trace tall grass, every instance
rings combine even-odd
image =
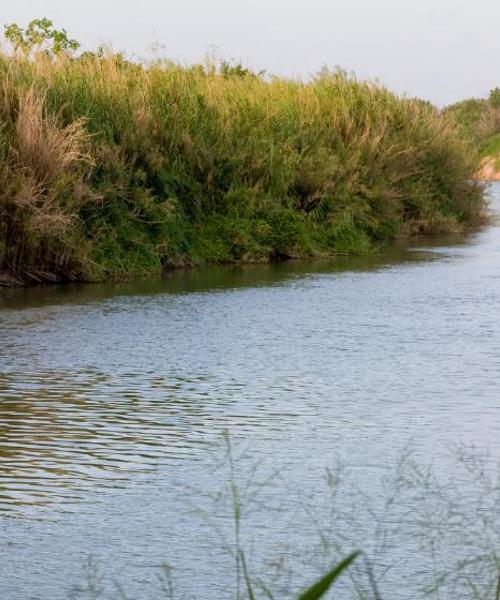
[[[286,476],[287,466],[272,464],[271,472],[262,462],[252,464],[251,444],[234,456],[226,436],[225,452],[212,454],[216,468],[207,467],[221,487],[209,491],[204,485],[179,487],[185,494],[186,509],[181,512],[193,519],[176,543],[174,538],[165,539],[165,548],[173,562],[161,564],[160,591],[156,596],[154,581],[143,587],[147,580],[119,570],[121,585],[90,558],[85,567],[81,584],[72,587],[70,598],[84,600],[162,598],[166,600],[189,598],[227,598],[232,600],[277,599],[315,600],[332,597],[347,600],[429,599],[438,600],[498,600],[500,593],[500,485],[498,465],[487,452],[471,447],[460,446],[446,456],[436,455],[429,465],[419,461],[408,447],[392,467],[381,468],[381,476],[363,475],[359,464],[335,464],[323,474],[315,473],[306,487]],[[142,566],[154,572],[158,569],[157,560],[145,555]],[[205,549],[206,554],[194,555],[189,554],[197,547]],[[362,547],[362,552],[351,552],[351,547]],[[187,534],[191,543],[185,544]]]
[[[500,102],[493,89],[489,98],[472,98],[453,104],[446,108],[444,112],[446,116],[453,118],[479,149],[482,157],[496,154],[499,150],[500,124]]]
[[[397,236],[462,228],[480,219],[483,207],[482,189],[469,180],[476,167],[476,154],[457,126],[425,102],[399,98],[378,85],[358,81],[341,73],[322,73],[309,82],[256,75],[244,69],[219,68],[215,65],[184,67],[165,61],[137,65],[118,55],[83,54],[80,58],[0,55],[0,269],[31,279],[99,279],[160,271],[173,266],[210,262],[261,261],[276,258],[366,252],[375,244]]]

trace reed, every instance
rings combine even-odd
[[[26,278],[80,280],[126,277],[178,266],[216,262],[265,261],[280,258],[366,252],[393,237],[460,229],[480,221],[484,210],[483,188],[469,180],[477,165],[477,153],[458,125],[425,102],[398,97],[379,85],[359,81],[343,73],[323,71],[309,82],[266,76],[223,63],[184,67],[165,60],[139,64],[128,61],[120,53],[86,53],[78,57],[61,54],[0,55],[0,269]]]
[[[500,89],[496,88],[490,91],[489,98],[470,98],[451,105],[445,108],[444,113],[447,117],[454,119],[463,130],[466,135],[478,146],[483,157],[495,154],[499,149],[500,125]]]

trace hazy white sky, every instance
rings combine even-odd
[[[465,97],[486,95],[491,88],[500,84],[500,0],[139,0],[0,0],[2,7],[0,11],[1,21],[23,24],[36,17],[47,16],[88,47],[110,42],[115,49],[142,56],[148,55],[152,42],[160,42],[168,56],[182,62],[199,61],[215,47],[219,57],[237,59],[254,67],[278,74],[307,76],[326,64],[331,67],[338,65],[364,78],[378,78],[393,90],[430,99],[442,105]]]

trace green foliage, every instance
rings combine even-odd
[[[222,64],[219,69],[196,65],[187,68],[162,60],[146,66],[100,49],[74,58],[51,59],[39,46],[54,53],[71,47],[56,37],[51,23],[45,21],[25,30],[10,26],[10,41],[25,53],[14,57],[0,54],[0,74],[5,83],[0,90],[0,157],[0,268],[30,278],[99,279],[155,272],[174,266],[218,262],[259,261],[293,257],[368,252],[375,245],[394,236],[467,226],[481,217],[484,204],[481,188],[469,181],[477,165],[473,147],[456,124],[425,103],[398,98],[382,87],[360,82],[340,71],[325,71],[311,82],[262,78],[239,65]]]
[[[500,107],[500,88],[496,87],[490,91],[489,100],[490,105],[495,109],[499,109]]]
[[[12,45],[15,50],[28,54],[34,51],[44,51],[50,55],[57,55],[64,52],[68,52],[77,50],[81,46],[77,41],[68,37],[66,30],[53,28],[53,22],[46,18],[32,20],[25,29],[22,28],[15,23],[4,26],[4,33],[5,37]]]
[[[470,98],[452,105],[446,108],[445,111],[452,113],[455,117],[462,125],[472,127],[478,122],[488,106],[488,102],[484,99]]]
[[[468,99],[450,106],[445,109],[445,114],[455,120],[463,129],[465,134],[469,137],[479,150],[482,156],[492,156],[492,150],[495,145],[494,139],[500,134],[500,88],[497,87],[492,89],[487,99],[478,99],[474,98]]]
[[[483,157],[492,156],[500,156],[500,132],[487,138],[483,143],[481,150],[481,154]]]
[[[293,209],[285,208],[268,210],[263,216],[264,221],[269,227],[263,229],[262,241],[271,249],[272,256],[279,258],[287,258],[300,255],[300,251],[304,246],[304,240],[305,234],[303,222],[299,213]]]
[[[241,62],[231,63],[230,61],[222,60],[220,63],[220,73],[225,77],[259,77],[264,75],[264,71],[260,71],[259,73],[255,73],[251,70],[243,66]]]
[[[328,243],[330,247],[334,247],[340,254],[360,254],[368,252],[370,245],[370,239],[366,232],[362,229],[356,226],[353,216],[349,212],[336,218],[332,219],[328,232]]]
[[[316,582],[309,588],[307,590],[300,594],[297,600],[318,600],[324,596],[342,573],[348,569],[349,567],[359,555],[359,552],[355,552],[333,567],[326,575]]]

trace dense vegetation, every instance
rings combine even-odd
[[[476,166],[476,155],[458,127],[427,103],[399,98],[378,85],[360,82],[339,72],[323,72],[309,82],[257,75],[238,65],[199,65],[184,67],[163,60],[145,64],[132,63],[119,54],[103,52],[77,54],[78,44],[43,19],[30,29],[6,28],[15,50],[0,55],[0,269],[25,279],[99,279],[157,272],[170,267],[210,262],[259,261],[288,257],[367,252],[373,245],[397,236],[461,228],[479,219],[483,207],[482,188],[468,181]]]
[[[488,98],[472,98],[453,104],[445,109],[445,114],[453,117],[459,124],[470,138],[479,148],[482,157],[500,154],[500,88],[494,88],[490,93]]]

